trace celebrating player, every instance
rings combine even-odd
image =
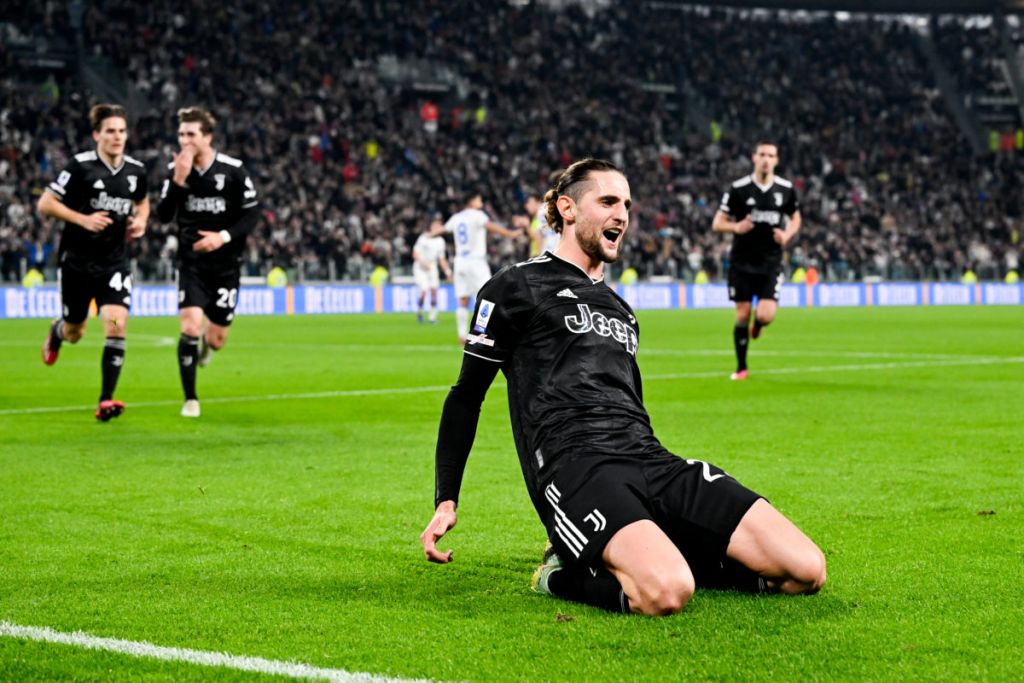
[[[196,390],[196,368],[209,362],[212,352],[221,349],[225,343],[238,300],[241,261],[246,237],[258,220],[259,213],[256,188],[241,161],[213,149],[212,142],[215,118],[208,112],[195,106],[179,110],[178,138],[180,149],[169,166],[171,177],[164,182],[157,210],[160,220],[165,223],[176,219],[179,227],[179,261],[178,280],[181,335],[178,348],[179,371],[185,398],[181,413],[185,417],[200,417],[200,406]],[[204,331],[204,314],[207,322]]]
[[[113,398],[125,356],[126,323],[131,302],[132,280],[129,268],[126,239],[136,239],[144,234],[150,211],[145,168],[142,163],[124,154],[128,134],[125,110],[120,105],[98,104],[88,113],[97,149],[77,154],[40,197],[37,208],[40,213],[64,221],[59,253],[59,276],[63,315],[52,323],[42,350],[43,363],[53,365],[56,361],[63,341],[76,344],[85,333],[90,302],[95,299],[104,328],[105,342],[102,357],[102,386],[95,418],[108,421],[124,412],[125,404]]]
[[[602,281],[604,264],[617,260],[628,226],[632,201],[627,178],[609,162],[587,158],[568,167],[545,197],[549,222],[563,236],[558,251],[503,269],[480,290],[459,379],[448,395],[442,413],[436,451],[435,514],[420,538],[428,561],[449,563],[453,551],[440,552],[435,544],[456,524],[458,495],[485,394],[500,368],[507,379],[512,431],[529,494],[553,545],[534,577],[534,590],[612,610],[655,615],[681,611],[698,585],[795,594],[817,592],[825,582],[825,559],[814,543],[764,499],[715,466],[695,459],[684,460],[666,450],[654,436],[642,399],[641,379],[635,358],[640,332],[632,309]]]
[[[456,314],[456,320],[459,343],[464,345],[468,333],[469,301],[489,278],[491,274],[487,259],[487,233],[492,232],[511,239],[522,234],[521,230],[511,230],[491,221],[490,217],[482,210],[483,200],[481,193],[475,191],[470,193],[462,210],[452,215],[444,225],[445,231],[454,235],[454,287],[458,303]]]
[[[731,376],[731,380],[744,380],[748,377],[747,361],[748,339],[758,339],[763,328],[773,321],[777,310],[777,301],[783,279],[782,264],[782,248],[789,243],[800,228],[801,220],[797,195],[791,182],[773,174],[779,160],[777,146],[769,142],[758,142],[752,157],[755,172],[733,182],[724,195],[712,225],[714,232],[734,233],[728,278],[729,295],[736,307],[734,342],[738,368]],[[753,296],[758,302],[752,329],[750,323]]]
[[[444,226],[440,218],[433,218],[425,232],[421,233],[413,247],[413,273],[415,282],[419,291],[417,320],[422,323],[424,319],[424,307],[429,295],[429,322],[434,325],[437,321],[437,305],[439,282],[439,266],[444,271],[446,279],[451,279],[452,275],[445,253]]]

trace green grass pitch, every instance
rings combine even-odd
[[[1024,307],[785,310],[750,350],[751,380],[732,384],[731,311],[642,311],[639,359],[655,431],[671,451],[717,464],[768,498],[818,543],[828,559],[829,581],[821,595],[797,598],[699,591],[683,613],[664,619],[618,616],[532,594],[528,582],[546,541],[520,477],[501,379],[487,397],[465,479],[458,526],[440,544],[455,549],[455,563],[441,567],[424,562],[417,537],[432,515],[433,453],[440,407],[461,363],[450,314],[435,328],[403,315],[238,319],[226,349],[200,375],[201,419],[182,419],[175,353],[177,322],[171,318],[129,320],[127,360],[117,395],[129,410],[107,425],[91,417],[99,389],[100,325],[93,319],[84,342],[65,349],[52,369],[38,360],[46,320],[0,322],[0,622],[280,660],[401,678],[474,681],[771,680],[1023,680],[1024,661]],[[152,660],[0,637],[0,680],[255,680],[239,671]]]

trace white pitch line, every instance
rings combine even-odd
[[[979,357],[973,358],[952,359],[943,361],[930,360],[926,361],[856,364],[825,366],[791,367],[758,369],[751,372],[752,375],[770,375],[818,373],[871,370],[905,369],[973,365],[1011,364],[1024,363],[1024,357]],[[727,373],[720,371],[707,371],[696,373],[677,373],[646,376],[644,379],[653,380],[696,379],[722,377]]]
[[[396,388],[341,390],[287,394],[273,394],[257,396],[218,397],[201,399],[201,404],[246,402],[276,400],[294,400],[324,398],[366,396],[439,392],[449,390],[451,385]],[[9,415],[79,411],[93,409],[88,405],[58,406],[0,410],[0,416]],[[129,408],[156,407],[178,405],[182,403],[181,399],[143,402],[131,402]]]
[[[320,668],[309,664],[266,659],[260,657],[232,655],[224,653],[160,646],[143,641],[134,641],[94,636],[80,631],[69,633],[57,631],[44,627],[21,626],[0,620],[0,637],[6,637],[61,644],[128,655],[203,666],[220,667],[243,671],[294,678],[332,681],[338,683],[428,683],[427,679],[405,679],[339,669]]]
[[[756,369],[752,375],[812,374],[870,370],[891,370],[970,365],[1015,364],[1024,362],[1024,357],[1008,357],[980,356],[976,357],[954,357],[947,359],[933,359],[918,361],[854,364]],[[250,402],[276,400],[290,400],[427,393],[447,391],[451,385],[437,385],[433,386],[345,390],[300,393],[210,398],[202,399],[203,404]],[[92,405],[56,406],[0,410],[0,416],[82,411],[94,409]],[[645,375],[643,379],[649,381],[716,378],[728,374],[721,370],[695,372]],[[161,407],[181,404],[180,399],[130,403],[129,408]]]

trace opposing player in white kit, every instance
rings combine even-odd
[[[429,320],[432,325],[437,323],[437,303],[439,283],[439,265],[448,280],[452,278],[452,273],[445,255],[446,245],[443,237],[444,225],[440,218],[434,218],[425,232],[421,233],[413,247],[413,273],[415,282],[419,292],[417,314],[418,323],[424,322],[424,308],[428,293],[430,298]]]
[[[513,238],[522,234],[522,230],[512,230],[492,221],[483,210],[483,198],[479,192],[472,192],[467,198],[464,208],[449,218],[444,227],[444,231],[454,234],[454,286],[458,304],[456,312],[456,319],[459,343],[464,346],[469,329],[469,301],[492,275],[487,259],[487,232],[493,232],[508,238]]]

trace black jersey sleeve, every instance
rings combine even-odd
[[[442,414],[435,456],[435,506],[446,499],[457,502],[465,467],[475,436],[481,406],[487,391],[501,367],[517,346],[533,307],[533,302],[522,273],[514,266],[501,271],[485,284],[478,294],[472,322],[472,332],[467,338],[460,377],[447,396]]]
[[[745,208],[741,194],[737,188],[730,186],[723,195],[719,208],[719,210],[734,219],[738,219],[742,217],[745,212]]]
[[[504,363],[516,348],[529,322],[535,303],[521,268],[510,266],[502,270],[483,286],[477,296],[476,305],[471,322],[471,332],[467,337],[464,353],[498,364]]]
[[[782,212],[787,216],[791,216],[795,213],[800,210],[800,202],[795,188],[790,188],[787,193],[785,202],[782,208]]]
[[[160,221],[167,224],[173,220],[186,194],[185,188],[175,183],[170,176],[164,182],[161,191],[160,199],[157,206],[157,215]]]
[[[253,229],[259,219],[259,205],[256,188],[248,173],[244,168],[240,168],[236,179],[235,194],[233,198],[234,205],[240,207],[240,217],[228,230],[232,238],[232,241],[245,238]]]
[[[135,182],[134,192],[131,193],[131,198],[134,203],[142,202],[148,196],[148,184],[147,175],[143,167],[136,176],[137,180]]]
[[[85,170],[76,159],[72,160],[46,188],[62,201],[61,202],[73,209],[82,205],[85,191],[84,182]]]
[[[465,354],[461,371],[457,382],[451,389],[443,407],[435,454],[435,509],[442,501],[451,500],[457,503],[467,460],[475,437],[482,402],[499,369],[499,365],[470,354]]]

